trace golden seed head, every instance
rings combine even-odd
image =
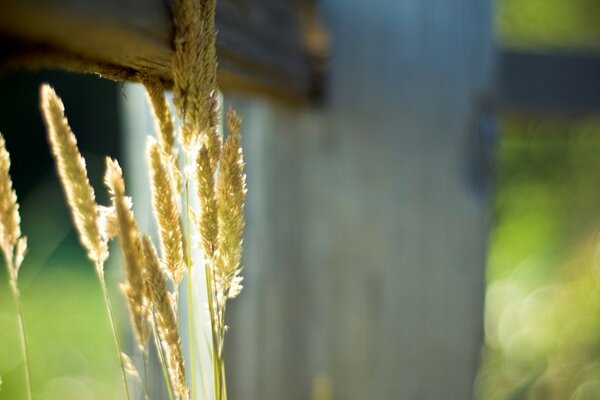
[[[5,253],[12,253],[12,250],[21,236],[19,207],[16,194],[13,188],[12,180],[10,174],[10,155],[6,149],[4,137],[0,134],[0,246]]]
[[[146,348],[149,335],[149,327],[150,309],[147,300],[147,289],[143,275],[144,265],[144,258],[140,234],[138,230],[136,221],[131,208],[131,202],[125,197],[125,185],[122,171],[117,161],[107,158],[106,163],[105,183],[109,191],[116,217],[121,248],[124,254],[126,282],[123,286],[123,290],[127,298],[129,307],[138,344],[142,349]]]
[[[203,145],[198,153],[196,160],[196,174],[198,197],[200,200],[200,205],[201,211],[198,220],[198,230],[200,234],[201,241],[204,252],[207,259],[213,260],[217,249],[218,224],[217,215],[217,204],[215,195],[214,178],[214,173],[211,165],[209,153],[205,145]]]
[[[0,247],[6,259],[10,283],[16,286],[17,279],[19,270],[27,250],[27,238],[21,235],[19,207],[15,190],[13,188],[12,180],[10,174],[10,156],[6,148],[4,138],[0,133]]]
[[[52,88],[45,83],[41,88],[41,109],[47,129],[48,138],[52,152],[56,162],[58,172],[81,243],[86,250],[89,258],[100,268],[108,256],[107,240],[102,236],[99,224],[99,211],[95,199],[94,191],[89,182],[85,162],[78,149],[76,139],[65,117],[63,103]]]
[[[180,283],[185,269],[183,250],[183,239],[179,209],[176,202],[172,183],[163,154],[158,144],[154,139],[150,138],[149,140],[147,157],[150,174],[150,183],[152,194],[152,200],[155,216],[159,229],[162,258],[162,262],[176,286]]]
[[[164,95],[164,88],[159,78],[146,74],[140,74],[140,79],[144,85],[153,113],[157,131],[159,134],[159,143],[164,153],[169,155],[173,154],[173,148],[175,140],[175,134],[173,121],[170,109]]]
[[[244,227],[244,203],[246,190],[245,181],[243,156],[241,146],[240,126],[241,120],[235,111],[230,110],[228,114],[228,124],[230,133],[225,142],[221,159],[217,198],[218,210],[218,252],[215,275],[222,282],[217,282],[223,289],[222,297],[235,297],[241,289],[239,276],[242,247],[242,238]]]
[[[185,370],[178,328],[177,318],[165,278],[157,256],[156,251],[149,236],[145,234],[142,238],[142,244],[145,260],[145,276],[156,314],[156,325],[165,354],[166,358],[168,372],[175,391],[179,399],[187,399],[189,395],[185,382]]]
[[[216,9],[216,0],[199,1],[193,0],[176,0],[174,9],[175,37],[174,43],[175,53],[173,60],[174,101],[180,117],[184,123],[189,122],[203,133],[209,126],[209,105],[210,97],[216,89],[216,73],[217,69],[216,48],[216,32],[214,26],[214,17]]]
[[[204,144],[206,145],[208,152],[213,172],[217,170],[223,144],[223,140],[219,131],[220,119],[220,107],[219,103],[218,92],[214,92],[210,100],[210,127],[206,131]]]

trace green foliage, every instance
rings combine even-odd
[[[488,268],[488,286],[486,305],[484,364],[480,372],[477,390],[479,399],[593,400],[600,398],[600,255],[598,243],[600,235],[600,116],[573,121],[504,118],[502,127],[503,137],[498,151],[499,171],[498,184],[494,200],[495,227],[492,232]]]
[[[547,50],[561,50],[600,51],[600,2],[596,0],[498,0],[497,5],[497,32],[500,40],[504,45],[517,48]]]
[[[40,400],[114,399],[121,393],[111,337],[103,305],[101,292],[92,271],[83,258],[81,265],[64,266],[64,262],[51,262],[33,276],[24,270],[22,280],[30,283],[22,285],[23,302],[33,378],[34,398]],[[0,400],[16,400],[25,398],[23,373],[14,305],[8,291],[5,276],[0,276],[0,330],[2,337],[0,344],[0,374],[4,381],[0,391]]]

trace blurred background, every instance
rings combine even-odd
[[[85,159],[100,202],[106,203],[107,197],[102,185],[105,154],[119,157],[121,134],[119,129],[117,100],[119,87],[114,83],[91,76],[54,72],[28,73],[24,72],[4,73],[0,78],[1,95],[0,130],[5,138],[12,162],[11,173],[20,205],[23,232],[28,236],[29,248],[26,267],[21,270],[19,280],[26,316],[25,321],[31,358],[31,371],[34,376],[35,397],[43,399],[105,399],[116,398],[119,378],[114,350],[101,294],[95,273],[79,243],[70,218],[45,137],[45,133],[38,106],[39,84],[51,81],[69,109],[69,120],[78,136],[81,151]],[[0,394],[1,399],[25,399],[22,362],[13,302],[3,266],[0,281],[0,333],[0,373],[3,382]],[[116,304],[123,304],[115,289]],[[93,93],[93,97],[82,98],[82,93]],[[116,268],[109,267],[109,277]],[[127,314],[119,313],[123,319]]]
[[[600,3],[596,0],[497,0],[492,8],[486,2],[462,0],[451,6],[438,2],[392,1],[326,1],[321,8],[332,39],[331,62],[324,104],[303,111],[234,93],[225,93],[225,103],[235,105],[243,116],[249,192],[245,260],[246,289],[232,305],[227,350],[230,391],[233,399],[502,399],[593,400],[600,399],[600,122],[598,59],[600,55]],[[149,220],[143,162],[143,139],[153,130],[140,88],[90,76],[46,71],[38,73],[2,71],[0,77],[0,127],[13,161],[12,174],[30,247],[20,278],[36,399],[111,399],[120,396],[117,366],[97,280],[76,238],[54,170],[37,105],[39,83],[50,82],[63,100],[101,204],[107,200],[101,181],[104,155],[119,157],[132,184],[137,217]],[[4,269],[0,269],[0,400],[24,399],[16,320]],[[543,79],[546,68],[556,57],[567,57],[581,94]],[[121,273],[118,257],[107,267],[124,337],[128,337],[125,309],[116,285]],[[542,56],[516,70],[502,54]],[[518,88],[529,87],[522,76],[541,77],[533,97],[520,96]]]
[[[587,75],[585,66],[574,67],[571,71],[588,87],[580,91],[578,100],[567,96],[568,88],[558,88],[565,93],[560,104],[552,105],[550,90],[546,90],[546,108],[535,110],[508,109],[498,114],[499,139],[495,151],[495,178],[491,205],[492,221],[487,259],[485,326],[485,342],[476,389],[477,399],[600,399],[600,314],[599,201],[600,191],[598,185],[600,169],[597,154],[600,143],[600,109],[584,105],[587,93],[598,93],[600,86],[598,69]],[[598,57],[600,48],[600,3],[593,1],[505,1],[498,1],[495,19],[497,41],[503,48],[520,51],[569,56],[582,59]]]

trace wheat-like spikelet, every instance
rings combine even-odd
[[[200,50],[202,46],[202,22],[200,19],[202,5],[200,1],[190,0],[175,0],[173,13],[175,26],[175,35],[174,42],[175,52],[172,65],[174,84],[174,102],[181,120],[185,121],[188,113],[192,114],[194,109],[198,108],[194,102],[201,101],[198,97],[199,91],[198,79],[202,79],[196,75],[201,65],[201,57]]]
[[[181,127],[180,132],[180,136],[184,151],[188,152],[197,146],[201,139],[201,132],[197,127],[190,123],[186,123],[184,122]]]
[[[220,119],[220,107],[219,103],[218,92],[216,91],[212,93],[209,103],[210,108],[209,113],[209,129],[206,130],[205,144],[207,148],[213,173],[217,170],[218,162],[220,158],[223,144],[222,137],[218,129],[221,122]]]
[[[16,193],[13,189],[13,185],[10,175],[10,157],[8,151],[6,150],[4,137],[0,134],[0,246],[7,257],[12,261],[14,248],[18,240],[21,236],[19,208]]]
[[[53,89],[45,83],[41,88],[41,108],[46,125],[49,142],[56,162],[59,175],[75,225],[77,229],[81,243],[87,251],[88,256],[99,269],[108,256],[107,240],[102,237],[98,221],[99,211],[95,199],[94,191],[89,182],[85,162],[78,149],[76,139],[64,115],[64,105]]]
[[[140,79],[144,85],[152,110],[159,139],[159,143],[167,161],[170,173],[175,183],[177,193],[181,195],[183,183],[182,182],[183,178],[181,172],[178,167],[179,161],[177,150],[174,146],[175,142],[175,131],[172,114],[164,94],[164,87],[161,81],[156,77],[146,74],[139,74]]]
[[[209,153],[205,145],[203,145],[198,153],[196,160],[196,174],[198,198],[200,199],[200,215],[198,219],[198,230],[200,234],[203,249],[208,262],[214,261],[215,253],[217,249],[218,224],[217,215],[217,204],[215,195],[214,178],[214,173],[211,165]]]
[[[204,92],[202,94],[207,96],[206,100],[210,101],[210,98],[216,90],[217,86],[217,67],[218,65],[216,51],[216,39],[217,33],[215,27],[216,4],[216,0],[202,0],[201,14],[200,19],[203,25],[202,44],[200,51],[202,62],[201,72],[203,76],[200,82],[203,87]]]
[[[158,224],[163,264],[169,273],[171,278],[177,287],[180,283],[185,269],[183,249],[183,239],[180,216],[175,198],[173,187],[163,155],[157,142],[153,138],[149,138],[148,149],[148,164],[150,171],[150,183],[152,194],[152,200],[155,218]]]
[[[27,387],[26,395],[28,400],[32,400],[32,388],[25,325],[17,280],[18,278],[18,273],[27,249],[27,238],[21,235],[19,207],[16,194],[13,188],[12,180],[10,174],[10,156],[6,148],[4,138],[0,133],[0,247],[4,255],[6,268],[8,273],[9,283],[16,307],[18,324],[19,328],[21,349],[25,368],[25,379]]]
[[[211,95],[209,101],[209,123],[210,127],[218,128],[221,123],[221,105],[219,99],[219,92],[218,87]]]
[[[183,143],[186,148],[193,144],[195,136],[203,133],[209,126],[209,103],[211,95],[216,89],[216,71],[217,67],[215,43],[216,39],[216,33],[214,27],[214,16],[216,8],[215,0],[200,1],[196,0],[176,0],[174,9],[175,35],[175,54],[173,60],[174,94],[174,102],[184,125],[188,123],[194,128],[183,132]]]
[[[10,174],[10,156],[6,148],[4,137],[0,133],[0,247],[5,257],[10,282],[14,290],[18,290],[16,286],[17,284],[18,273],[27,249],[27,238],[21,234],[20,221],[19,206],[16,193],[13,187],[12,180]]]
[[[106,163],[105,183],[110,193],[118,225],[118,234],[125,261],[126,282],[122,287],[127,298],[137,342],[142,350],[146,348],[149,335],[149,328],[150,308],[147,301],[148,295],[143,273],[144,265],[144,256],[142,248],[141,237],[131,208],[131,204],[127,199],[125,193],[125,186],[122,171],[117,161],[107,158]]]
[[[119,233],[119,226],[115,210],[113,206],[104,206],[98,205],[99,213],[99,221],[98,223],[101,230],[101,235],[109,241],[116,237]],[[131,200],[129,197],[125,197],[126,201],[131,209],[132,207]]]
[[[217,87],[217,32],[215,28],[215,16],[217,9],[217,0],[205,0],[201,2],[202,6],[201,10],[200,19],[202,22],[202,46],[199,50],[201,55],[202,65],[201,70],[202,76],[199,80],[200,91],[199,95],[202,96],[200,107],[208,108],[208,113],[210,114],[210,104],[211,98],[216,91]],[[205,129],[209,127],[202,124],[200,120],[200,127]],[[209,116],[207,122],[210,122],[210,115]]]
[[[244,201],[246,189],[245,184],[245,176],[243,170],[244,165],[241,144],[240,128],[241,120],[235,111],[230,110],[228,114],[228,126],[230,133],[224,145],[220,165],[217,200],[218,207],[217,211],[218,221],[218,253],[215,271],[215,276],[218,285],[217,300],[219,307],[224,307],[225,298],[235,298],[241,289],[241,279],[239,275],[242,246],[242,237],[244,226]]]
[[[156,313],[156,325],[163,347],[167,363],[167,368],[173,388],[179,399],[188,399],[188,390],[185,383],[185,369],[177,323],[177,318],[164,275],[159,263],[157,255],[151,240],[146,234],[142,238],[142,244],[145,260],[145,277]]]
[[[164,95],[164,88],[160,79],[151,75],[144,74],[140,74],[140,79],[144,85],[153,113],[156,124],[156,128],[159,134],[159,142],[162,149],[165,154],[170,155],[173,153],[173,149],[175,138],[175,134],[172,116],[167,102]]]

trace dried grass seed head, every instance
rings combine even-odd
[[[13,188],[12,180],[10,174],[10,156],[6,148],[4,137],[0,133],[0,246],[7,262],[7,267],[11,284],[16,285],[19,270],[27,250],[27,238],[21,235],[19,207],[15,190]]]
[[[209,101],[212,94],[216,89],[216,77],[217,63],[215,46],[216,40],[216,32],[214,26],[214,17],[216,9],[216,0],[176,0],[174,10],[175,33],[173,66],[174,88],[174,101],[179,115],[184,123],[190,123],[203,133],[209,126]]]
[[[164,158],[164,156],[158,144],[153,138],[149,138],[148,147],[147,159],[150,172],[150,183],[152,195],[152,202],[156,221],[158,225],[163,264],[176,286],[180,283],[185,267],[183,249],[183,239],[180,216],[171,179]]]
[[[223,143],[223,139],[219,129],[221,121],[220,118],[220,114],[221,108],[219,100],[219,95],[216,90],[212,95],[210,101],[210,125],[206,132],[204,145],[205,143],[208,152],[213,173],[217,170],[219,160],[221,155]]]
[[[245,182],[243,154],[242,155],[240,130],[241,118],[231,109],[228,114],[228,125],[230,133],[225,142],[221,159],[217,198],[218,210],[218,253],[216,269],[216,275],[221,281],[223,296],[234,297],[241,291],[239,275],[242,247],[242,237],[245,224],[244,219],[244,204],[246,189]]]
[[[142,237],[142,244],[145,261],[145,275],[154,308],[156,311],[156,325],[163,347],[167,361],[167,370],[175,391],[179,399],[187,399],[189,395],[185,382],[185,369],[180,339],[178,332],[178,325],[177,318],[163,271],[159,264],[158,256],[150,238],[147,234]]]
[[[141,349],[146,348],[149,335],[150,308],[147,302],[148,297],[146,284],[144,278],[144,257],[141,238],[134,215],[131,209],[131,203],[126,196],[125,185],[122,171],[117,161],[107,157],[106,162],[105,184],[110,194],[117,221],[119,241],[124,255],[126,282],[123,286],[123,290],[127,298],[136,338]]]
[[[15,190],[13,188],[12,180],[10,174],[10,156],[6,148],[4,137],[0,133],[0,245],[6,254],[13,252],[13,249],[21,235],[19,207]]]
[[[203,250],[207,259],[213,261],[217,247],[218,230],[217,207],[214,182],[214,171],[212,167],[208,149],[203,145],[198,153],[196,160],[196,174],[198,197],[200,201],[200,215],[198,219],[198,230],[201,240]]]
[[[164,94],[164,87],[159,78],[146,74],[140,74],[140,79],[144,85],[146,93],[152,109],[157,130],[159,134],[159,142],[164,153],[169,155],[173,154],[175,139],[175,133],[173,121],[170,109]]]
[[[107,240],[102,236],[99,224],[99,211],[95,199],[94,191],[89,182],[85,162],[79,151],[75,137],[64,114],[64,105],[53,89],[45,83],[41,88],[41,109],[47,129],[48,138],[52,152],[56,162],[58,172],[80,240],[87,252],[89,258],[100,268],[108,256]]]

